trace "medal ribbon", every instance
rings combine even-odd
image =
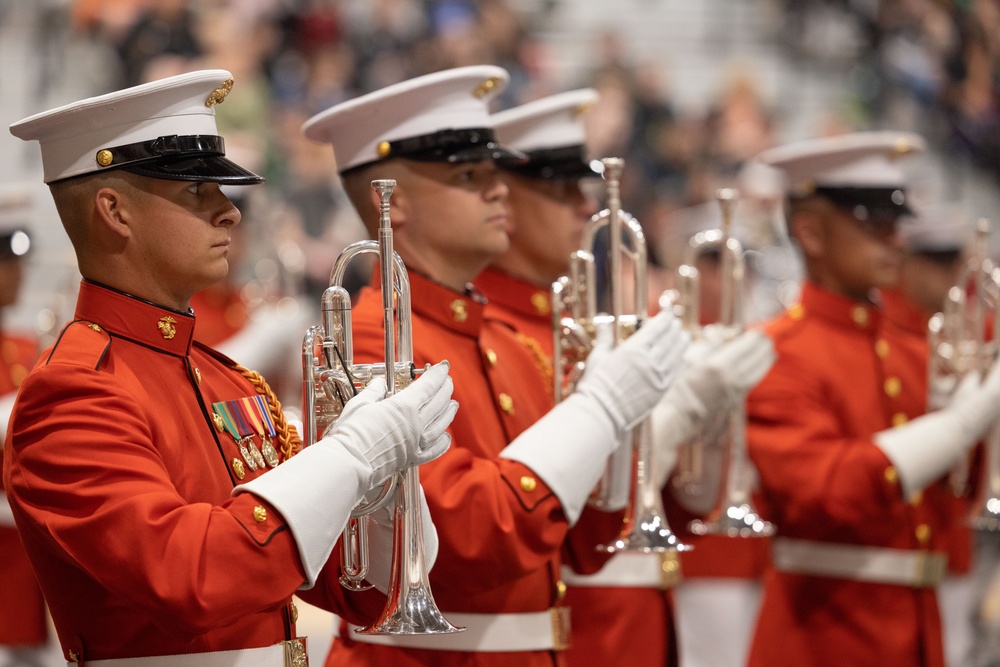
[[[251,412],[260,420],[266,433],[270,437],[274,437],[276,430],[269,410],[267,407],[264,396],[258,395],[243,400],[249,400],[253,403]]]
[[[243,411],[255,432],[262,437],[264,436],[264,426],[263,421],[256,409],[253,397],[245,397],[239,400],[242,403]]]
[[[213,412],[219,416],[222,420],[226,431],[233,437],[234,441],[239,441],[241,437],[232,415],[231,415],[226,402],[217,402],[212,405]]]
[[[253,436],[254,432],[252,427],[249,421],[249,417],[243,407],[241,399],[236,399],[225,402],[225,406],[230,415],[233,417],[240,434],[241,438],[248,438]]]

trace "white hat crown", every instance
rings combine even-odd
[[[482,129],[492,131],[488,105],[509,83],[509,75],[503,68],[489,65],[478,65],[445,70],[407,80],[334,106],[312,117],[303,124],[302,131],[308,139],[333,144],[338,170],[342,172],[361,165],[395,156],[390,143],[407,139],[426,136],[446,130]]]
[[[218,136],[214,107],[223,101],[233,85],[232,75],[226,70],[202,70],[179,75],[75,102],[28,117],[11,125],[10,132],[22,140],[37,140],[41,148],[45,183],[122,166],[115,148],[172,136]]]

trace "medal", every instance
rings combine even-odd
[[[258,395],[242,399],[247,403],[247,410],[254,428],[261,438],[262,444],[261,448],[263,457],[271,468],[276,467],[280,462],[277,452],[272,444],[272,439],[275,435],[275,429],[271,415],[267,407],[263,396]]]
[[[233,439],[237,446],[244,461],[251,471],[255,471],[259,468],[263,468],[265,464],[262,456],[253,445],[251,438],[253,434],[240,413],[240,404],[238,400],[213,403],[213,421],[217,424],[221,423],[224,429]]]

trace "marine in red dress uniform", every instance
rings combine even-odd
[[[348,514],[370,485],[384,479],[372,450],[377,445],[386,476],[422,458],[417,452],[441,453],[447,446],[444,430],[397,440],[386,416],[412,396],[421,405],[450,403],[447,375],[437,368],[388,400],[375,402],[378,387],[362,392],[352,417],[338,431],[293,457],[300,445],[263,378],[193,340],[195,320],[189,309],[190,295],[226,274],[225,240],[240,214],[222,193],[218,183],[251,184],[263,179],[225,159],[220,137],[215,135],[214,108],[234,84],[227,71],[213,70],[185,74],[68,105],[18,122],[10,130],[19,138],[40,140],[46,179],[78,253],[83,281],[74,318],[24,381],[7,432],[4,479],[14,516],[49,606],[66,659],[81,665],[96,659],[124,665],[139,656],[174,656],[161,664],[235,665],[244,649],[257,651],[255,664],[283,665],[286,651],[304,665],[304,647],[296,640],[293,592],[325,608],[349,613],[336,564],[323,568]],[[440,397],[411,392],[430,374],[443,390]],[[418,410],[413,416],[418,430],[427,418]]]
[[[568,556],[576,567],[595,569],[601,563],[593,546],[618,530],[582,506],[616,444],[616,431],[603,427],[603,415],[577,411],[581,403],[570,401],[552,409],[551,385],[542,379],[539,351],[505,322],[487,315],[485,301],[468,282],[507,247],[507,186],[499,179],[495,163],[514,157],[495,144],[485,104],[507,83],[506,72],[496,67],[469,67],[441,72],[398,84],[328,110],[305,124],[307,137],[332,142],[348,195],[374,234],[369,183],[372,178],[394,178],[393,210],[394,245],[408,267],[413,315],[413,347],[416,364],[448,358],[455,381],[455,396],[461,406],[451,429],[455,441],[449,453],[421,470],[421,478],[442,544],[430,581],[439,608],[454,624],[467,626],[466,633],[428,637],[360,637],[342,624],[327,665],[496,665],[547,666],[563,664],[564,634],[553,634],[553,618],[566,610],[560,572],[566,543],[582,547]],[[357,360],[381,360],[381,301],[376,289],[363,289],[352,312]],[[598,378],[615,363],[634,368],[640,357],[623,358],[655,339],[666,349],[683,349],[683,341],[670,317],[649,322],[654,338],[633,337],[593,371]],[[650,394],[610,397],[604,405],[648,411],[664,390],[678,358],[662,351],[650,370],[658,379]],[[574,434],[574,424],[582,423],[586,432]]]
[[[970,386],[957,405],[926,416],[926,358],[898,328],[888,325],[872,290],[898,280],[900,244],[895,221],[906,211],[904,179],[897,158],[923,146],[918,136],[887,132],[866,133],[802,142],[768,151],[759,158],[788,172],[792,207],[788,226],[804,252],[807,276],[799,302],[767,326],[778,352],[778,363],[751,394],[748,404],[749,451],[759,473],[763,513],[776,525],[771,570],[765,575],[764,596],[750,657],[750,665],[944,665],[935,587],[944,573],[953,516],[944,474],[991,423],[990,407],[1000,396],[1000,379],[991,376],[982,386]]]
[[[533,353],[543,359],[546,383],[552,393],[553,326],[550,285],[568,270],[569,255],[582,247],[584,227],[597,209],[582,180],[600,177],[585,157],[586,111],[597,102],[597,91],[586,89],[561,93],[492,115],[499,141],[528,155],[525,164],[504,166],[504,176],[509,186],[512,225],[511,247],[476,279],[476,285],[488,297],[486,316],[507,324]],[[566,600],[572,611],[573,637],[565,656],[568,666],[613,664],[658,665],[675,664],[669,588],[676,578],[676,555],[622,554],[612,558],[614,564],[599,581],[564,568],[563,577],[568,584]],[[606,544],[620,533],[620,515],[610,515]],[[609,576],[624,566],[634,583],[626,587],[622,579]]]

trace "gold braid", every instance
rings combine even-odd
[[[538,341],[533,338],[518,332],[516,335],[517,339],[533,354],[536,366],[547,386],[552,386],[553,378],[553,368],[551,359],[543,350]]]
[[[256,389],[258,393],[266,397],[269,409],[280,445],[280,450],[285,461],[302,450],[302,442],[295,428],[287,423],[279,401],[261,374],[246,368],[237,363],[233,362],[235,367]]]

